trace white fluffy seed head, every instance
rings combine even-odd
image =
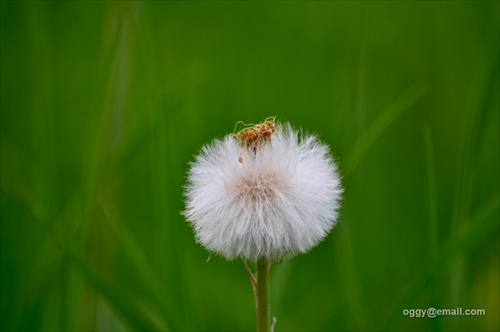
[[[330,156],[329,149],[314,136],[310,135],[300,138],[298,133],[288,124],[284,126],[277,125],[270,138],[258,144],[247,146],[237,137],[229,135],[222,140],[215,140],[210,144],[205,146],[192,164],[188,174],[188,182],[185,193],[186,201],[185,217],[191,222],[198,241],[209,250],[216,252],[231,260],[237,257],[255,261],[262,257],[273,259],[279,259],[308,251],[325,237],[336,222],[342,190],[336,165]]]

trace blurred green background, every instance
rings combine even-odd
[[[277,318],[276,331],[377,330],[500,330],[499,180],[499,1],[245,2],[15,1],[1,3],[1,331],[96,330],[254,330],[255,310],[252,290],[241,261],[228,262],[207,252],[195,242],[191,229],[180,214],[184,207],[182,194],[188,164],[203,145],[232,131],[237,121],[258,122],[271,115],[316,134],[331,147],[342,175],[345,194],[339,223],[325,240],[310,252],[271,267],[272,315]],[[486,309],[486,316],[466,317],[411,318],[402,314],[404,309],[429,308]]]

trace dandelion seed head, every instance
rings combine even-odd
[[[274,117],[260,124],[246,128],[234,135],[228,135],[222,140],[216,140],[205,146],[190,167],[185,194],[186,200],[185,216],[193,227],[197,241],[210,250],[218,253],[229,259],[240,257],[254,261],[262,257],[279,259],[308,251],[322,240],[336,223],[342,190],[336,166],[326,145],[322,143],[313,134],[302,137],[288,124],[283,126],[274,122]]]

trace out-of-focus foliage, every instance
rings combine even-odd
[[[1,79],[1,331],[94,330],[248,330],[254,329],[254,299],[241,261],[229,262],[209,254],[195,242],[191,229],[180,214],[183,209],[182,193],[188,163],[204,143],[232,131],[236,121],[257,122],[271,115],[317,134],[331,146],[346,187],[340,222],[324,242],[309,253],[272,266],[272,315],[278,319],[276,330],[499,330],[499,159],[499,1],[365,1],[187,2],[9,1],[0,3]],[[417,319],[403,315],[403,310],[428,307],[486,309],[485,317],[455,316]]]

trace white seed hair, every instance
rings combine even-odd
[[[262,257],[277,260],[307,251],[319,243],[328,233],[336,223],[342,190],[336,165],[330,155],[329,148],[313,135],[300,136],[289,124],[282,126],[278,124],[270,140],[249,148],[233,135],[228,135],[222,140],[215,140],[210,144],[205,146],[192,164],[188,174],[188,181],[185,192],[186,202],[185,216],[192,225],[198,242],[211,251],[217,252],[230,260],[239,257],[249,260],[255,261]]]

